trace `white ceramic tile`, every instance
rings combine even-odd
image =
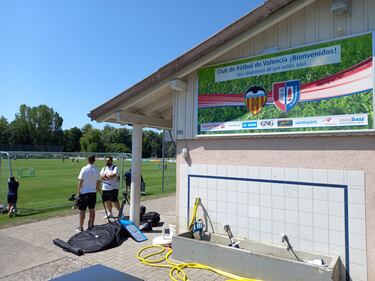
[[[317,214],[313,214],[314,226],[315,227],[319,228],[328,229],[329,223],[329,217],[326,215]]]
[[[260,194],[260,206],[265,207],[271,207],[272,205],[272,196],[270,195]]]
[[[300,224],[299,229],[299,234],[300,240],[309,240],[313,241],[314,237],[314,229],[312,227],[306,226],[301,226]]]
[[[364,178],[364,172],[362,171],[348,171],[348,175],[347,173],[348,179],[348,185],[351,186],[351,185],[355,186],[359,186],[361,187],[365,185]]]
[[[286,185],[285,186],[285,196],[287,197],[298,198],[299,194],[299,190],[298,185],[292,185],[288,184]]]
[[[237,213],[237,204],[233,203],[229,203],[228,201],[227,206],[227,213],[231,215],[236,215]]]
[[[349,202],[348,211],[349,218],[365,219],[365,206],[362,204],[350,204]]]
[[[298,224],[298,213],[299,212],[295,211],[286,210],[285,213],[285,222],[291,224]]]
[[[361,234],[365,235],[365,220],[357,219],[349,219],[349,230],[350,234],[354,233],[357,234]]]
[[[224,213],[228,212],[227,211],[227,203],[225,202],[217,201],[217,212]]]
[[[237,177],[237,167],[235,166],[227,166],[227,176],[230,177]]]
[[[207,179],[207,189],[210,190],[217,190],[217,180],[215,179]]]
[[[285,168],[284,171],[284,177],[286,181],[298,181],[298,169],[296,168]]]
[[[198,165],[196,164],[192,164],[192,165],[188,167],[188,174],[192,175],[196,175],[199,174],[198,169]]]
[[[339,216],[344,217],[345,214],[344,209],[344,203],[342,202],[330,202],[328,203],[329,207],[329,215],[334,216]]]
[[[236,182],[238,183],[237,184],[238,192],[246,192],[247,194],[248,190],[248,183],[245,181],[240,180]]]
[[[329,233],[328,229],[314,228],[314,242],[319,242],[328,243],[329,241]]]
[[[238,192],[237,195],[237,200],[238,204],[246,204],[247,206],[248,202],[248,193],[244,192]]]
[[[242,178],[248,178],[248,167],[246,166],[238,166],[237,169],[237,177]]]
[[[218,212],[217,215],[217,223],[222,224],[226,224],[227,222],[227,216],[226,212],[224,213]]]
[[[188,170],[188,165],[186,164],[180,164],[179,166],[179,170],[181,174],[187,174]]]
[[[190,198],[191,200],[195,200],[195,198],[199,196],[198,188],[191,188],[190,191]]]
[[[260,195],[258,194],[248,194],[248,204],[254,206],[259,206],[260,202]]]
[[[227,176],[227,167],[223,165],[218,165],[216,170],[217,175],[224,177]]]
[[[255,218],[259,218],[260,216],[260,207],[258,206],[248,206],[248,217]]]
[[[345,221],[343,217],[331,216],[329,216],[329,229],[332,230],[340,231],[344,232],[345,230]]]
[[[327,215],[329,214],[328,201],[313,200],[313,210],[314,214],[320,214]]]
[[[298,180],[301,182],[312,182],[313,178],[313,174],[311,169],[298,169]]]
[[[254,241],[259,241],[260,239],[260,232],[258,230],[254,230],[250,229],[248,231],[248,239]]]
[[[198,164],[198,173],[201,175],[207,175],[207,164]]]
[[[197,188],[199,186],[198,183],[198,178],[194,177],[190,177],[190,188]]]
[[[237,221],[238,219],[238,227],[242,228],[246,228],[247,230],[248,226],[248,217],[244,216],[238,216]]]
[[[262,194],[266,194],[271,195],[272,193],[272,187],[271,183],[260,183],[260,193]]]
[[[328,199],[328,188],[324,187],[313,187],[313,199],[316,200],[323,200],[327,201]]]
[[[207,165],[207,175],[214,176],[218,175],[217,174],[217,166],[215,165]]]
[[[284,169],[282,168],[272,168],[272,179],[275,180],[284,180]]]
[[[210,200],[217,201],[217,193],[216,189],[214,190],[212,190],[208,189],[207,192],[207,199]]]
[[[207,184],[208,186],[207,182],[207,179],[205,178],[199,178],[198,181],[199,189],[207,189]]]
[[[183,196],[180,196],[179,201],[179,206],[185,208],[187,207],[187,197]]]
[[[198,190],[199,196],[202,200],[207,200],[207,196],[208,192],[207,194],[207,189],[201,189],[201,188]]]
[[[313,241],[309,240],[300,239],[299,241],[300,249],[306,251],[313,251],[314,245],[313,246]]]
[[[285,226],[285,233],[289,236],[295,237],[299,237],[299,226],[296,224],[292,224],[286,223]]]
[[[248,225],[249,229],[259,232],[260,226],[260,219],[256,218],[248,218]]]
[[[323,170],[315,169],[311,172],[313,172],[313,182],[316,183],[324,183],[324,184],[328,182],[328,175],[327,170]]]
[[[279,237],[281,237],[281,233],[285,233],[286,232],[285,227],[285,223],[283,222],[272,222],[272,233],[275,234],[279,235]]]
[[[285,209],[288,210],[294,211],[298,211],[299,207],[299,202],[298,198],[295,198],[285,197]]]
[[[208,212],[216,212],[217,210],[217,201],[210,200],[209,199],[207,203],[208,207],[208,209],[207,207]]]
[[[299,211],[302,212],[312,212],[313,210],[313,200],[309,199],[301,199],[300,197],[299,202]]]
[[[248,177],[252,179],[259,179],[259,175],[260,171],[259,172],[259,167],[254,167],[250,166],[249,168],[248,166]]]
[[[329,243],[329,254],[331,255],[335,255],[340,256],[340,258],[343,262],[345,259],[345,247],[343,246],[335,245],[331,243],[330,245]]]
[[[236,236],[234,232],[235,232],[238,226],[238,216],[233,214],[227,214],[227,221],[226,223],[230,225],[234,236]]]
[[[264,232],[260,232],[260,241],[264,243],[272,243],[272,234],[270,233]]]
[[[350,275],[353,280],[354,281],[367,281],[367,267],[363,265],[351,264],[350,267]]]
[[[217,201],[226,202],[227,200],[227,193],[225,189],[221,190],[218,190],[217,193]]]
[[[313,225],[313,215],[314,214],[310,213],[299,212],[299,224],[304,226],[308,226],[312,227]]]
[[[348,192],[348,202],[351,203],[364,204],[365,199],[364,194],[364,190],[356,189],[349,189]]]
[[[238,230],[238,237],[241,238],[247,238],[248,236],[248,230],[247,228],[243,228],[239,227]]]
[[[342,170],[329,170],[327,171],[328,175],[328,183],[331,184],[344,184],[344,174]]]
[[[283,246],[282,240],[281,239],[281,235],[277,233],[275,234],[274,232],[272,235],[272,244],[276,245]],[[296,246],[294,245],[293,245],[294,247]]]
[[[269,220],[262,220],[261,218],[260,223],[260,231],[262,232],[266,232],[271,233],[272,231],[272,222]]]
[[[345,247],[345,232],[343,231],[339,231],[329,230],[329,243],[334,245],[338,245],[344,247]]]
[[[314,198],[313,197],[313,192],[312,187],[308,186],[300,185],[299,188],[299,198],[310,199]]]
[[[272,207],[278,209],[284,209],[285,207],[285,197],[276,196],[272,196]]]
[[[272,209],[270,208],[264,207],[260,207],[260,218],[263,219],[271,220],[272,218]]]
[[[329,188],[328,191],[328,198],[330,202],[344,202],[344,189],[342,188]]]
[[[237,181],[231,180],[227,180],[227,191],[233,192],[237,193],[238,192]]]
[[[272,195],[275,196],[283,196],[284,198],[285,194],[285,189],[284,184],[272,184]]]
[[[279,209],[273,208],[272,211],[272,220],[275,222],[285,222],[285,210],[281,209]]]
[[[329,244],[327,243],[318,242],[314,242],[314,252],[320,253],[323,254],[328,254],[329,252]]]
[[[349,252],[350,262],[353,263],[360,265],[365,265],[367,264],[366,257],[366,251],[362,250],[355,249],[351,248]]]
[[[237,192],[231,191],[227,191],[227,202],[236,203],[237,203]]]
[[[272,175],[272,169],[268,167],[260,167],[259,170],[259,178],[262,179],[271,179]]]
[[[248,214],[248,207],[250,207],[246,204],[238,204],[237,207],[237,214],[243,216],[247,216]]]
[[[259,182],[248,182],[248,193],[259,194]]]

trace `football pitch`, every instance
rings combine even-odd
[[[85,159],[81,159],[77,162],[66,158],[64,162],[62,159],[19,159],[17,160],[12,160],[12,165],[13,175],[17,178],[20,183],[17,206],[20,212],[19,216],[9,219],[7,215],[0,215],[0,226],[16,220],[19,218],[29,216],[37,219],[39,213],[39,217],[46,217],[46,213],[55,214],[57,215],[62,212],[71,209],[72,203],[68,199],[72,194],[76,193],[77,187],[77,178],[80,171],[81,167],[87,164]],[[155,162],[142,162],[142,175],[146,184],[146,194],[141,196],[143,199],[153,197],[162,196],[162,164]],[[175,192],[176,180],[175,163],[168,162],[165,172],[166,178],[169,177],[166,181],[164,193],[166,194]],[[36,175],[30,176],[17,177],[18,171],[32,168]],[[131,167],[131,161],[124,161],[123,174]],[[105,164],[105,160],[97,160],[95,164],[100,170]],[[114,163],[118,168],[121,174],[121,161],[114,160]],[[122,201],[122,189],[119,193],[119,200]],[[6,188],[2,182],[1,188]],[[97,207],[101,207],[100,201]],[[99,193],[97,199],[100,200]]]

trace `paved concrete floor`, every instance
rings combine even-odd
[[[74,234],[78,219],[78,215],[75,216],[61,217],[0,230],[0,263],[1,267],[0,274],[0,281],[9,281],[13,280],[22,281],[36,280],[40,281],[47,280],[76,271],[94,264],[101,264],[137,277],[146,280],[169,280],[169,269],[152,267],[140,263],[136,258],[136,253],[143,247],[151,244],[153,238],[160,235],[161,228],[154,228],[155,233],[148,233],[148,241],[141,243],[137,243],[130,238],[119,247],[96,253],[86,254],[80,257],[68,253],[52,244],[52,239],[59,238],[66,241]],[[161,220],[165,223],[175,223],[175,195],[142,202],[146,207],[148,211],[158,211],[161,215]],[[226,279],[208,271],[187,269],[189,280],[224,280]],[[105,223],[103,210],[98,210],[96,224]],[[128,205],[125,213],[129,212]]]

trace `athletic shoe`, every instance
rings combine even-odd
[[[79,225],[76,229],[76,232],[82,232],[83,231],[83,227],[79,227]]]
[[[112,218],[113,218],[113,215],[112,214],[108,214],[108,217],[106,214],[103,218],[103,219]]]

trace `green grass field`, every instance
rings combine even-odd
[[[35,171],[35,176],[31,177],[22,177],[18,178],[20,185],[17,204],[20,214],[13,218],[9,219],[7,215],[0,215],[0,227],[11,224],[17,224],[72,212],[71,207],[73,202],[67,201],[69,197],[76,192],[77,184],[77,178],[81,167],[85,165],[86,161],[72,162],[69,158],[63,162],[61,159],[20,159],[12,162],[13,173],[17,178],[17,170],[24,168],[33,168]],[[162,171],[160,163],[150,162],[142,162],[142,173],[146,186],[146,194],[142,196],[142,199],[152,198],[175,192],[175,165],[171,163],[167,163],[168,169],[165,174],[168,175],[171,168],[170,175],[164,194],[161,192],[162,184]],[[96,165],[99,169],[104,166],[104,161],[96,161]],[[124,172],[129,169],[131,164],[129,161],[125,161]],[[120,161],[113,161],[116,164],[121,172],[121,165]],[[4,197],[4,182],[1,183],[2,193],[2,197]],[[99,209],[102,203],[99,203]],[[119,199],[123,199],[121,195]],[[3,200],[7,198],[0,198]],[[98,194],[98,200],[100,199]]]

